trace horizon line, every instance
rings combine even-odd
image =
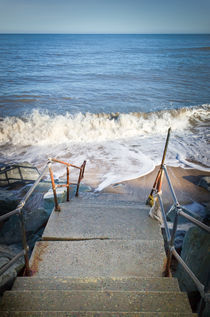
[[[0,32],[0,35],[210,35],[210,32],[208,33],[203,32],[199,33],[192,32],[188,33],[179,33],[175,32],[169,33],[72,33],[54,32]]]

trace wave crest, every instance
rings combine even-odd
[[[56,115],[52,116],[34,109],[30,116],[28,115],[21,118],[17,117],[10,117],[2,118],[0,122],[0,144],[5,146],[5,144],[26,146],[35,145],[42,145],[59,144],[73,142],[73,143],[82,142],[101,142],[111,140],[156,134],[165,134],[169,126],[174,130],[183,130],[193,128],[198,125],[202,125],[208,120],[210,120],[210,105],[202,105],[204,106],[189,108],[183,108],[175,110],[170,110],[148,113],[120,113],[104,114],[106,113],[94,114],[88,113],[84,114],[80,113],[76,115],[72,115],[68,113],[65,115]]]

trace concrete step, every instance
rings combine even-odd
[[[145,277],[162,277],[163,264],[165,256],[164,246],[160,241],[154,240],[149,241],[145,240],[89,240],[87,241],[41,241],[37,242],[33,251],[30,261],[30,266],[35,276],[44,277],[50,277],[54,276],[63,277],[67,276],[76,278],[95,277],[134,277],[138,276]]]
[[[47,278],[38,278],[34,277],[30,278],[26,277],[18,277],[15,282],[13,286],[12,290],[22,290],[20,289],[29,290],[104,290],[145,291],[179,291],[179,287],[177,279],[173,278],[113,278],[78,278],[78,279],[66,277],[61,278],[57,277]]]
[[[97,196],[95,193],[94,195],[90,196],[89,197],[84,199],[80,197],[73,197],[73,199],[71,199],[69,203],[73,206],[79,205],[84,206],[91,205],[98,206],[102,205],[109,206],[132,206],[138,208],[146,207],[149,208],[146,204],[141,201],[128,200],[126,195],[126,199],[123,200],[119,198],[116,194],[105,194]]]
[[[158,312],[134,312],[136,313],[128,312],[95,312],[91,311],[87,312],[71,312],[47,311],[49,312],[43,311],[34,312],[28,311],[17,311],[13,312],[5,311],[6,312],[1,312],[1,317],[196,317],[197,315],[198,314],[188,313]]]
[[[157,222],[149,217],[149,208],[145,206],[135,206],[115,205],[111,206],[102,204],[96,205],[97,204],[64,203],[60,204],[61,212],[53,211],[45,229],[42,238],[44,240],[73,240],[96,239],[130,239],[163,240],[160,228]]]
[[[67,291],[43,290],[41,291],[9,291],[5,292],[0,307],[0,311],[75,311],[79,312],[88,311],[136,312],[170,312],[191,313],[191,309],[186,294],[179,292],[140,292],[128,291],[124,292],[120,291]]]

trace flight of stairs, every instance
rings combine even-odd
[[[55,277],[51,278],[29,277],[18,277],[16,280],[12,290],[5,292],[0,307],[0,317],[15,317],[41,316],[45,317],[90,316],[100,316],[104,317],[113,316],[131,316],[150,317],[154,316],[167,317],[176,317],[181,316],[185,317],[196,316],[196,314],[192,314],[187,295],[179,290],[177,280],[173,278],[142,278],[138,277],[128,278],[81,278]]]
[[[42,241],[37,242],[30,260],[30,265],[33,272],[33,277],[18,277],[15,282],[11,291],[5,291],[0,306],[0,317],[34,317],[38,316],[45,317],[65,317],[69,316],[78,317],[118,317],[122,316],[141,317],[187,317],[198,316],[193,314],[186,293],[180,292],[176,278],[161,278],[165,254],[162,235],[158,223],[149,217],[149,208],[142,204],[125,201],[116,201],[116,197],[112,199],[96,200],[94,196],[94,200],[74,200],[69,203],[61,204],[61,212],[52,212],[48,223],[43,234]]]

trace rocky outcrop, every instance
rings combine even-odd
[[[4,188],[0,188],[0,216],[6,213],[15,209],[19,201],[18,196],[13,193],[15,192]]]
[[[2,227],[0,234],[0,243],[6,244],[11,245],[9,244],[14,244],[21,243],[22,239],[21,227],[20,224],[19,215],[15,215],[13,216],[12,216],[6,221]],[[26,233],[28,238],[33,234],[35,233],[46,223],[49,216],[47,212],[44,208],[41,207],[33,210],[29,212],[25,211],[24,213],[25,225]]]
[[[11,287],[18,273],[23,269],[24,265],[24,258],[22,257],[20,258],[19,258],[17,262],[12,265],[7,271],[0,276],[0,295],[5,290]],[[1,268],[9,262],[15,255],[21,251],[21,249],[16,248],[18,247],[12,246],[0,245],[0,268]]]
[[[208,275],[210,264],[210,254],[208,251],[210,248],[210,243],[209,234],[197,227],[192,227],[185,236],[183,243],[181,255],[182,258],[198,278],[205,285],[208,279]],[[186,290],[190,292],[193,291],[198,291],[193,281],[189,277],[189,276],[179,264],[178,266],[176,275],[179,279],[181,284],[182,289]]]
[[[210,257],[210,241],[209,234],[201,229],[197,227],[192,227],[186,234],[183,243],[181,255],[182,258],[199,280],[202,284],[207,285],[209,277]],[[180,264],[179,264],[177,269],[176,276],[178,278],[181,290],[186,291],[190,293],[197,291],[197,287],[189,276],[184,270]]]

